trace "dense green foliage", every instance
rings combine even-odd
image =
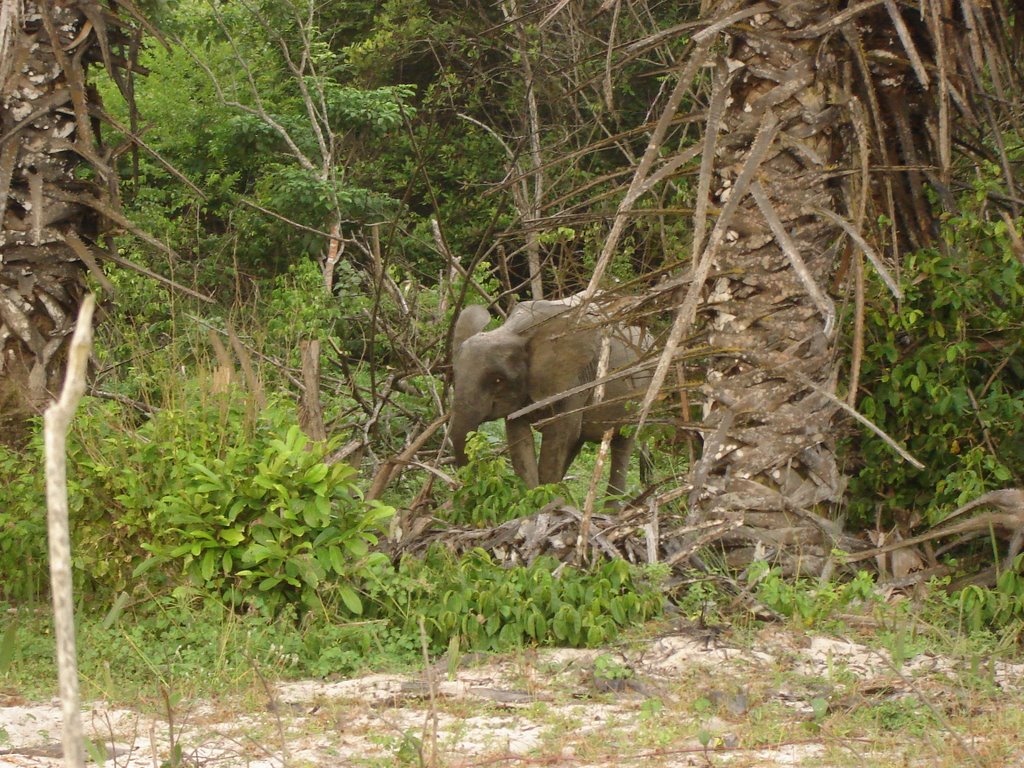
[[[108,595],[130,589],[143,572],[155,587],[180,578],[233,606],[247,604],[273,614],[285,603],[299,601],[307,608],[340,601],[348,611],[359,614],[361,605],[349,582],[360,577],[369,549],[392,509],[376,502],[363,503],[352,480],[355,470],[345,464],[325,465],[322,460],[332,445],[309,445],[285,409],[276,404],[249,422],[240,398],[222,397],[205,401],[197,396],[179,408],[164,408],[136,429],[124,424],[115,405],[93,402],[83,412],[69,450],[69,508],[74,534],[74,568],[80,593]],[[45,506],[39,475],[20,472],[19,456],[0,448],[0,476],[6,486],[8,502],[0,512],[0,526],[18,534],[2,538],[0,567],[10,576],[1,587],[6,598],[23,598],[42,593],[45,564],[45,518],[37,513]]]
[[[874,437],[857,440],[853,456],[856,462],[850,489],[851,508],[860,523],[873,524],[877,502],[889,513],[898,510],[926,510],[930,522],[935,522],[951,509],[991,489],[1024,484],[1024,353],[1024,265],[1015,254],[1005,221],[986,218],[984,188],[979,185],[978,194],[963,197],[961,214],[943,220],[940,240],[933,248],[907,254],[903,266],[905,299],[892,307],[892,298],[879,293],[868,308],[862,388],[868,393],[857,403],[864,414],[903,443],[928,466],[924,471],[912,469]]]
[[[993,588],[986,588],[976,585],[970,585],[961,590],[956,597],[963,627],[972,632],[978,632],[982,630],[999,630],[1007,627],[1020,629],[1024,627],[1024,555],[1019,555],[1012,561],[1012,566],[1000,573]]]
[[[267,672],[289,677],[349,674],[372,664],[406,664],[420,659],[424,640],[431,654],[456,651],[507,651],[529,645],[595,645],[612,641],[624,629],[660,615],[663,597],[658,584],[624,562],[608,563],[590,572],[565,567],[555,576],[553,562],[540,560],[528,567],[504,568],[478,551],[459,561],[438,548],[422,559],[405,558],[396,566],[381,558],[370,560],[361,583],[363,620],[354,622],[314,613],[298,615],[294,603],[275,617],[233,611],[209,597],[209,590],[191,586],[160,595],[138,593],[131,608],[115,607],[105,614],[83,613],[79,635],[81,670],[99,695],[113,695],[110,666],[115,660],[118,680],[149,689],[154,677],[163,685],[200,685],[222,675],[233,680]],[[42,615],[12,615],[4,642],[9,663],[0,670],[0,678],[15,669],[18,679],[47,691],[54,683],[49,619]]]
[[[553,558],[539,558],[527,568],[506,568],[493,561],[484,551],[473,552],[457,563],[439,549],[422,560],[404,559],[398,573],[408,579],[409,589],[395,601],[394,610],[405,618],[404,634],[411,637],[421,616],[433,648],[443,647],[453,635],[462,638],[467,648],[498,651],[526,643],[592,646],[612,641],[622,628],[636,625],[660,615],[663,597],[656,583],[641,579],[635,569],[623,561],[610,561],[589,572],[562,567]]]
[[[394,509],[376,501],[364,502],[351,465],[323,461],[337,443],[311,444],[296,426],[292,410],[278,402],[255,414],[240,393],[202,396],[197,390],[178,407],[165,406],[138,425],[124,422],[118,405],[87,399],[79,415],[69,449],[69,498],[77,592],[93,607],[142,602],[132,614],[141,624],[125,628],[116,645],[131,643],[139,665],[160,665],[170,660],[147,658],[149,632],[180,632],[192,649],[203,641],[185,629],[189,612],[211,612],[220,631],[236,631],[261,616],[253,653],[271,653],[257,637],[284,622],[295,625],[280,653],[294,660],[297,673],[351,670],[373,647],[401,657],[419,654],[422,627],[432,651],[446,648],[453,638],[470,650],[500,650],[530,644],[586,645],[607,642],[621,630],[660,614],[662,595],[656,583],[622,562],[599,565],[592,572],[563,567],[542,558],[528,567],[507,568],[478,552],[460,560],[437,548],[422,561],[408,556],[396,565],[374,548]],[[21,472],[22,456],[0,447],[0,478],[7,502],[0,511],[0,566],[0,600],[30,601],[46,594],[45,517],[40,474]]]

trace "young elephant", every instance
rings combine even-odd
[[[482,332],[491,315],[480,305],[467,307],[456,320],[453,348],[454,394],[449,431],[458,465],[466,464],[466,435],[484,422],[505,417],[526,406],[595,380],[606,317],[595,305],[580,311],[578,296],[558,301],[528,301],[516,305],[501,328]],[[561,481],[584,441],[599,442],[608,428],[616,429],[612,441],[608,490],[611,495],[624,492],[629,459],[635,439],[622,433],[621,426],[628,421],[624,398],[642,393],[650,378],[646,371],[607,382],[601,404],[591,407],[595,389],[587,389],[515,419],[506,419],[506,433],[513,468],[529,487]],[[649,341],[639,328],[616,325],[609,329],[610,339],[608,373],[625,368],[635,363]],[[542,437],[539,464],[535,453],[531,424],[556,416],[539,428]]]

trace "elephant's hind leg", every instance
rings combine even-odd
[[[617,431],[611,440],[610,451],[611,458],[608,484],[607,488],[608,496],[625,494],[628,468],[635,441],[635,437],[631,435],[627,436]]]

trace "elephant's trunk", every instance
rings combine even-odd
[[[481,422],[465,415],[459,411],[459,406],[457,405],[449,423],[449,433],[457,466],[463,466],[469,461],[465,449],[468,432],[475,430]]]

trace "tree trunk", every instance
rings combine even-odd
[[[116,200],[116,181],[98,147],[87,103],[95,97],[85,86],[85,69],[91,58],[99,59],[99,39],[106,34],[109,11],[96,5],[75,2],[0,0],[0,62],[0,206],[0,434],[15,439],[25,417],[41,410],[60,386],[67,346],[84,290],[85,271],[96,270],[93,248],[102,224],[96,209]],[[84,158],[92,165],[95,183],[75,176]]]
[[[700,520],[723,519],[723,538],[731,565],[742,565],[757,557],[781,565],[785,572],[818,573],[825,566],[831,547],[828,513],[841,499],[845,483],[835,461],[832,422],[836,407],[827,396],[835,386],[835,312],[825,290],[837,258],[838,227],[814,210],[835,210],[837,199],[825,169],[837,159],[836,61],[822,39],[792,36],[788,33],[828,21],[835,13],[834,2],[786,3],[733,28],[728,60],[728,91],[711,188],[711,202],[725,202],[733,192],[743,196],[714,255],[710,301],[710,347],[725,351],[711,363],[706,385],[705,454],[692,473],[691,517]]]

